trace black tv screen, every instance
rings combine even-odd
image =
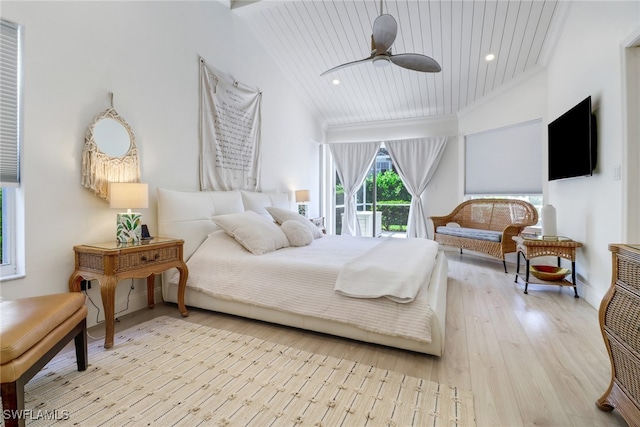
[[[595,117],[592,113],[591,104],[591,96],[585,99],[548,125],[548,181],[568,178],[586,176],[590,176],[595,168],[597,156],[596,125]]]

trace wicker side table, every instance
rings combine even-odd
[[[74,246],[75,258],[75,268],[69,279],[69,291],[74,292],[81,292],[80,283],[82,279],[98,281],[105,315],[105,348],[110,348],[114,345],[115,295],[117,285],[120,280],[130,278],[147,278],[147,288],[148,308],[154,308],[154,282],[155,274],[159,274],[171,268],[176,268],[180,274],[178,293],[178,308],[182,316],[188,316],[188,311],[184,303],[184,295],[188,273],[188,269],[183,259],[183,240],[158,237],[153,239],[136,244],[121,244],[114,241],[87,245]]]
[[[514,282],[517,284],[520,273],[520,255],[522,254],[526,262],[525,283],[525,288],[524,293],[528,294],[528,284],[531,283],[560,286],[572,286],[574,289],[574,297],[578,298],[576,282],[575,261],[575,252],[577,247],[582,247],[582,243],[570,239],[565,237],[558,237],[557,240],[550,240],[540,237],[530,238],[519,235],[512,238],[516,242],[517,260],[517,270]],[[571,261],[571,282],[566,280],[556,281],[540,281],[530,282],[530,259],[542,256],[556,256],[558,259],[558,266],[560,267],[562,257],[563,258]]]

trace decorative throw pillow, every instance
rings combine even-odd
[[[322,233],[313,223],[303,216],[295,212],[288,210],[275,207],[266,207],[266,209],[273,218],[278,224],[282,225],[285,221],[292,220],[300,222],[306,226],[311,232],[314,238],[318,238],[322,237]]]
[[[287,237],[289,242],[290,246],[299,247],[308,245],[313,242],[314,238],[312,234],[310,229],[298,221],[292,220],[287,220],[282,223],[281,229]]]
[[[252,211],[245,211],[245,212],[222,215],[211,218],[215,223],[251,253],[259,255],[289,246],[288,238],[281,229],[271,221]]]

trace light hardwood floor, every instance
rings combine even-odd
[[[618,413],[603,413],[593,404],[607,388],[610,378],[610,364],[599,328],[597,311],[582,299],[573,297],[573,289],[530,285],[528,295],[523,295],[523,283],[514,284],[515,265],[509,266],[510,274],[505,274],[501,262],[468,254],[460,255],[453,251],[447,253],[449,268],[445,353],[441,358],[343,339],[191,308],[187,321],[249,335],[313,352],[357,361],[473,391],[477,426],[525,426],[627,426]],[[123,317],[116,324],[116,347],[118,340],[117,332],[161,314],[182,319],[175,304],[161,303],[151,310],[145,309]],[[89,334],[97,338],[104,333],[102,324],[90,329]]]

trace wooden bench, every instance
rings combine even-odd
[[[538,221],[538,213],[534,206],[525,201],[513,199],[471,199],[460,204],[448,215],[430,217],[434,227],[434,240],[442,245],[459,248],[461,253],[465,249],[484,253],[497,258],[502,259],[505,272],[507,272],[505,257],[506,253],[516,252],[516,244],[512,237],[518,235],[525,227],[535,225]]]
[[[87,345],[86,322],[87,308],[85,304],[85,296],[81,293],[65,293],[10,300],[0,302],[0,363],[1,391],[5,427],[25,425],[25,419],[28,414],[24,406],[24,386],[69,342],[74,338],[78,370],[83,372],[87,367]]]

